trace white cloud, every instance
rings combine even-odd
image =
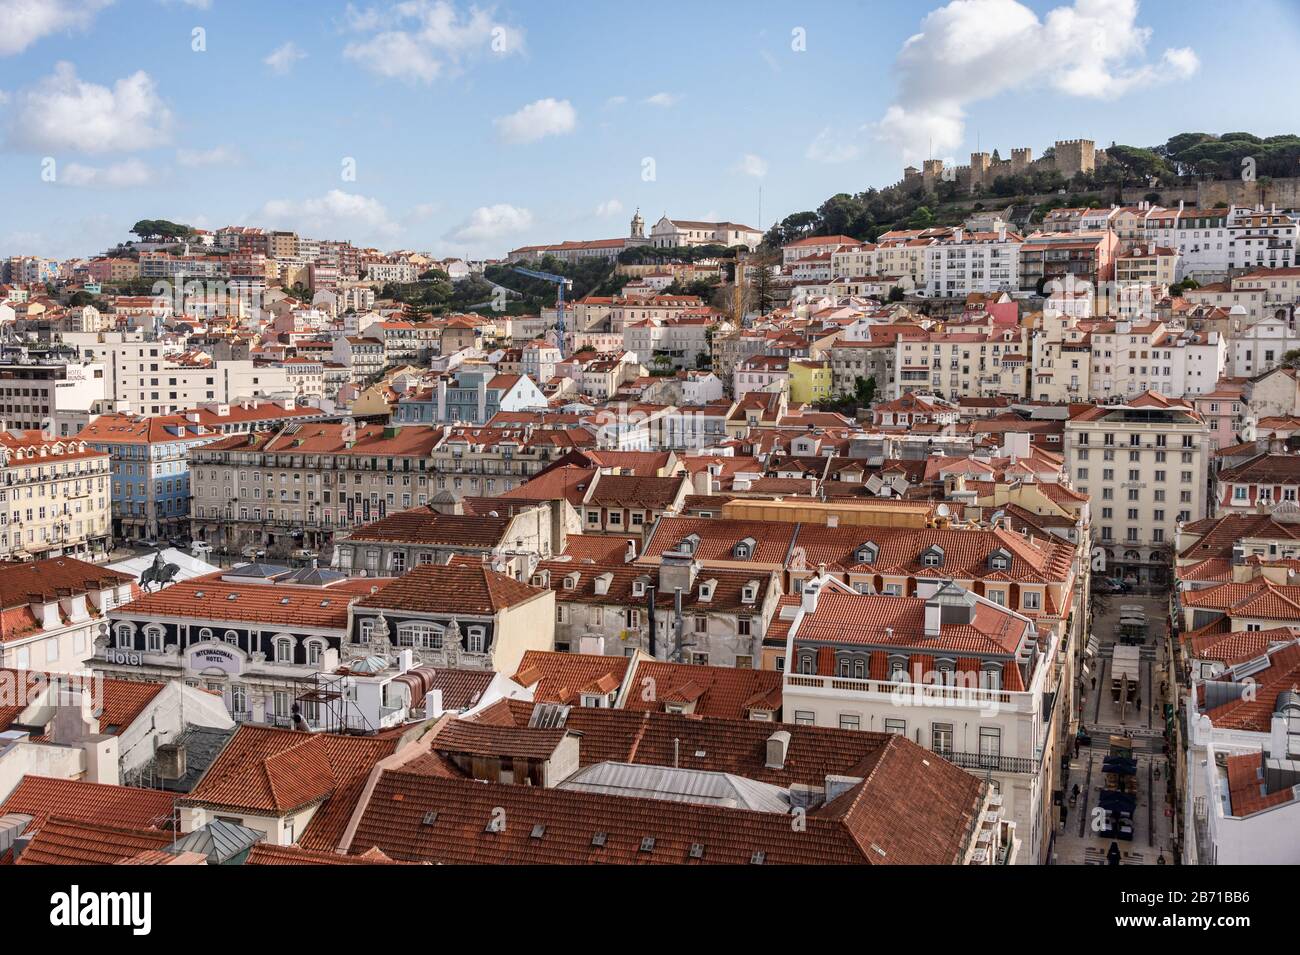
[[[289,74],[295,63],[307,56],[293,41],[288,41],[269,54],[263,61],[275,73],[281,75]]]
[[[768,162],[756,154],[745,154],[735,168],[737,172],[757,178],[766,176],[768,169]]]
[[[322,196],[300,200],[274,199],[267,202],[249,219],[271,227],[291,229],[307,234],[346,237],[354,234],[359,238],[392,238],[401,228],[391,219],[385,206],[377,199],[334,189]]]
[[[681,96],[665,92],[659,92],[646,98],[643,102],[647,104],[665,108],[671,107],[681,100]]]
[[[198,167],[237,164],[243,159],[236,149],[226,146],[217,146],[207,150],[177,149],[176,158],[179,165],[187,167]]]
[[[532,142],[549,135],[560,135],[572,132],[576,126],[576,112],[568,100],[559,101],[553,98],[545,98],[525,106],[513,114],[496,119],[494,123],[502,140],[509,143],[523,143]]]
[[[610,109],[615,108],[624,104],[627,102],[627,96],[616,95],[607,98],[605,102],[605,108]]]
[[[828,126],[823,128],[805,150],[805,157],[810,160],[823,163],[834,164],[852,161],[860,157],[863,153],[861,129],[850,130]]]
[[[104,167],[97,167],[71,162],[57,169],[57,182],[64,185],[76,187],[127,188],[147,184],[155,178],[153,171],[144,163],[137,159],[132,158]]]
[[[349,5],[347,9],[347,25],[352,32],[363,37],[347,44],[342,52],[346,58],[383,77],[427,84],[445,73],[458,73],[469,60],[482,55],[507,56],[524,52],[524,35],[522,30],[495,20],[491,11],[473,7],[463,14],[448,0],[407,0],[383,8],[373,7],[362,9]]]
[[[112,3],[112,0],[0,0],[0,22],[4,25],[0,32],[0,56],[12,55],[20,52],[44,37],[59,32],[86,29],[99,11]]]
[[[919,32],[905,41],[894,62],[900,92],[875,128],[879,137],[897,146],[908,161],[955,150],[962,144],[967,106],[1016,89],[1049,88],[1069,96],[1112,99],[1139,88],[1189,77],[1200,67],[1195,52],[1187,48],[1167,50],[1156,64],[1149,61],[1146,50],[1153,31],[1137,24],[1138,0],[1078,0],[1049,10],[1043,18],[1017,0],[955,0],[925,16]]]
[[[595,209],[595,216],[604,217],[620,214],[624,211],[624,205],[617,199],[611,199],[598,203]]]
[[[8,141],[19,147],[54,150],[65,149],[88,153],[139,150],[165,143],[169,136],[172,115],[156,91],[154,82],[146,72],[140,71],[116,81],[112,89],[79,79],[72,63],[59,62],[51,75],[16,94]]]
[[[462,223],[445,237],[452,241],[476,244],[485,243],[525,231],[533,225],[533,217],[529,210],[502,203],[478,208]]]

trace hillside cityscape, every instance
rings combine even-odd
[[[251,60],[221,59],[238,5],[0,0],[0,127],[15,170],[0,206],[0,865],[531,865],[1202,866],[1300,863],[1300,137],[1191,94],[1219,67],[1181,42],[1169,9],[1123,0],[1047,5],[985,0],[880,9],[882,117],[851,133],[822,128],[802,155],[783,161],[729,111],[690,113],[704,93],[684,84],[638,98],[624,79],[587,75],[598,96],[579,96],[569,66],[519,111],[492,120],[481,179],[428,163],[432,192],[347,177],[379,163],[351,143],[327,192],[287,155],[319,133],[288,86],[341,71],[397,100],[373,103],[372,125],[341,104],[339,136],[385,137],[404,169],[426,161],[388,114],[409,101],[447,111],[446,132],[472,127],[447,97],[499,94],[492,70],[539,70],[557,50],[539,11],[470,8],[444,0],[335,11],[329,43],[313,30]],[[175,52],[133,75],[86,48],[152,16],[223,71],[260,70],[279,131],[192,141],[181,110],[234,114],[180,82]],[[636,181],[585,213],[605,174],[558,150],[565,137],[599,136],[637,108],[646,143],[629,131]],[[795,85],[826,27],[790,25],[765,8],[778,41],[762,49],[774,85]],[[1014,72],[981,57],[964,75],[953,42],[976,37],[1023,50]],[[700,185],[654,144],[662,115],[693,144]],[[997,123],[995,113],[1060,98],[1053,118]],[[274,200],[283,173],[323,199]],[[538,165],[503,174],[499,156],[528,147]],[[1092,63],[1086,36],[1131,31]]]

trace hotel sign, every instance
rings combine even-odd
[[[189,669],[197,671],[219,670],[230,675],[236,675],[242,672],[242,655],[235,650],[214,644],[198,645],[189,652]]]
[[[139,666],[143,664],[143,656],[141,652],[108,647],[104,652],[104,660],[108,663],[120,665]]]

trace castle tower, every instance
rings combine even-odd
[[[971,152],[970,161],[969,185],[972,192],[986,183],[991,163],[990,155],[985,152]]]
[[[922,171],[923,185],[926,190],[934,190],[941,179],[943,171],[943,161],[940,159],[928,159],[923,161]]]
[[[636,239],[645,239],[644,228],[644,221],[640,213],[638,207],[631,221],[631,226],[630,237]]]
[[[1095,168],[1095,141],[1078,138],[1077,140],[1059,141],[1055,143],[1056,169],[1067,179],[1082,172],[1091,173]]]
[[[1012,174],[1018,174],[1026,172],[1029,168],[1032,161],[1032,148],[1013,148],[1011,151],[1011,170]]]

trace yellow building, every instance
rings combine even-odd
[[[93,449],[82,440],[49,438],[40,431],[9,431],[0,433],[0,560],[24,560],[71,556],[89,560],[102,559],[111,549],[110,497],[108,485],[110,455]]]
[[[833,397],[833,373],[829,361],[793,360],[789,364],[789,393],[791,403],[812,403]]]

